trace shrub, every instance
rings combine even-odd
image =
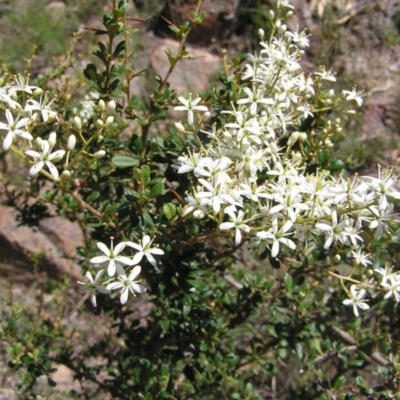
[[[114,2],[96,35],[105,37],[95,53],[101,64],[88,64],[84,73],[96,95],[80,115],[67,92],[56,101],[37,83],[30,84],[27,77],[3,75],[0,87],[0,105],[5,112],[0,127],[4,148],[27,162],[31,182],[50,182],[40,200],[56,206],[59,213],[78,221],[88,238],[80,252],[85,278],[76,285],[89,295],[92,306],[104,312],[114,329],[94,343],[84,343],[75,351],[73,338],[55,324],[44,324],[31,332],[18,327],[24,311],[15,309],[3,322],[2,340],[8,343],[11,368],[25,368],[20,390],[34,398],[36,377],[52,373],[50,360],[67,365],[81,382],[91,382],[86,391],[123,399],[230,398],[236,399],[279,398],[331,399],[336,398],[398,398],[395,336],[398,331],[399,274],[397,270],[397,223],[394,218],[396,200],[400,199],[394,171],[378,167],[378,177],[347,177],[342,161],[335,157],[335,144],[343,136],[339,120],[329,120],[333,111],[351,114],[363,101],[355,89],[336,94],[332,87],[336,77],[324,68],[306,76],[299,65],[309,41],[305,32],[288,32],[285,20],[291,16],[293,7],[285,0],[278,0],[276,10],[270,12],[269,38],[259,29],[260,52],[230,60],[225,55],[219,85],[206,92],[178,96],[167,80],[175,65],[190,56],[183,45],[192,27],[203,21],[199,0],[191,21],[179,27],[171,26],[181,43],[177,54],[169,53],[170,70],[166,77],[157,77],[158,89],[146,100],[130,94],[129,83],[142,73],[129,66],[126,39],[132,32],[124,1]],[[155,121],[166,118],[170,109],[181,112],[182,120],[169,127],[168,132],[157,131]],[[151,310],[143,323],[131,314],[138,309],[136,294]],[[378,362],[379,377],[371,379],[368,375]],[[105,380],[98,377],[100,371],[108,373]]]

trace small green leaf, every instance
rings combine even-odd
[[[150,179],[150,170],[149,166],[145,165],[144,164],[141,168],[141,177],[144,184],[145,185],[147,185],[149,183]]]
[[[290,292],[292,291],[293,287],[293,279],[291,275],[287,273],[286,272],[284,279],[284,283],[287,291]]]
[[[322,164],[325,164],[328,160],[330,155],[329,151],[325,149],[326,150],[321,150],[318,155],[319,162]]]
[[[339,159],[336,159],[331,161],[327,169],[331,171],[339,171],[343,169],[344,167],[344,163],[343,161]]]
[[[150,195],[149,196],[150,198],[154,198],[160,195],[164,189],[164,185],[160,182],[158,183],[156,183],[151,189]]]
[[[117,168],[122,168],[120,169],[126,168],[133,167],[139,164],[139,160],[128,156],[114,156],[111,161]]]
[[[154,227],[154,223],[152,218],[148,211],[149,210],[144,210],[143,212],[143,216],[144,220],[148,226]]]
[[[98,199],[100,195],[100,193],[96,191],[94,192],[93,192],[87,197],[86,201],[89,203],[90,203]]]
[[[97,81],[97,69],[95,65],[93,64],[88,64],[84,70],[84,76],[89,80]]]
[[[164,205],[163,210],[165,215],[170,222],[175,216],[176,214],[176,207],[172,203],[168,203]]]
[[[345,377],[343,376],[339,376],[335,381],[333,386],[336,390],[341,388],[345,383]]]

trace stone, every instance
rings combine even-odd
[[[83,235],[78,225],[73,223],[62,217],[54,216],[41,221],[36,231],[27,226],[19,226],[17,219],[17,212],[14,208],[6,206],[0,206],[0,255],[3,262],[22,261],[32,262],[32,255],[43,255],[41,268],[47,272],[50,277],[55,278],[59,278],[64,275],[68,275],[74,280],[82,279],[81,268],[75,262],[77,255],[75,249],[83,243]]]
[[[180,92],[186,92],[190,91],[195,92],[207,89],[210,85],[213,74],[219,70],[221,65],[219,57],[212,54],[206,50],[201,48],[197,48],[187,45],[186,49],[190,55],[190,59],[186,59],[178,62],[170,77],[169,82],[172,88]],[[152,67],[157,75],[165,78],[170,66],[166,51],[171,50],[172,54],[176,55],[179,47],[179,43],[170,39],[164,39],[159,47],[157,47],[151,56],[150,61]]]

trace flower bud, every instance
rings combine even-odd
[[[39,88],[38,88],[34,90],[32,95],[34,98],[38,98],[43,92],[43,89]]]
[[[103,112],[104,111],[106,106],[105,107],[105,103],[104,100],[100,99],[98,103],[98,108],[100,112]]]
[[[104,127],[104,123],[101,119],[97,119],[95,123],[96,127],[100,129]]]
[[[296,143],[299,138],[300,133],[298,131],[294,131],[296,132],[293,132],[290,136],[288,141],[290,146],[292,146]]]
[[[55,111],[51,111],[48,115],[47,123],[53,122],[53,121],[57,119],[57,113]]]
[[[260,40],[263,40],[264,38],[265,33],[263,29],[261,27],[258,31],[258,35]]]
[[[48,142],[49,142],[50,147],[54,147],[56,143],[57,137],[57,136],[55,132],[51,132],[49,136]]]
[[[114,122],[114,117],[112,116],[108,116],[110,117],[107,117],[105,124],[105,126],[109,126],[110,125]]]
[[[67,148],[70,152],[71,151],[75,148],[76,143],[76,139],[75,135],[71,134],[68,139],[67,144]]]
[[[61,179],[65,180],[69,178],[70,178],[71,174],[72,173],[68,170],[64,170],[61,174]]]
[[[73,122],[76,129],[80,131],[82,127],[82,125],[81,118],[79,116],[76,116],[73,118]]]
[[[303,132],[300,132],[299,139],[301,142],[305,142],[308,138],[307,133]]]
[[[293,11],[291,10],[287,12],[285,18],[291,18],[289,17],[293,16]]]
[[[208,121],[211,116],[211,113],[208,111],[207,111],[203,113],[202,116],[202,121],[206,122],[207,121]]]
[[[333,260],[334,264],[338,264],[341,260],[341,256],[338,254],[336,254],[333,258]]]
[[[205,212],[201,210],[198,209],[193,212],[193,217],[197,219],[201,219],[205,217]]]
[[[275,17],[275,14],[273,10],[270,10],[269,12],[269,16],[272,21]]]
[[[39,137],[38,136],[35,140],[36,144],[40,147],[42,143],[43,140]]]
[[[106,154],[106,151],[104,150],[101,150],[97,151],[97,152],[93,154],[93,157],[97,159],[103,158]]]
[[[284,34],[282,33],[286,32],[287,28],[288,27],[284,24],[280,26],[278,30],[278,34]]]
[[[112,114],[114,113],[116,108],[116,104],[114,100],[112,100],[107,103],[106,110],[107,114]]]
[[[280,20],[277,20],[275,25],[278,30],[280,28],[282,23],[281,22]]]
[[[185,129],[183,125],[179,122],[177,123],[175,123],[175,128],[176,126],[177,131],[182,133],[185,132]]]
[[[335,94],[335,93],[333,89],[330,89],[328,92],[328,97],[332,98]]]

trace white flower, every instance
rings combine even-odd
[[[38,90],[42,91],[39,87],[31,85],[29,85],[29,76],[25,79],[23,76],[19,75],[14,77],[14,81],[15,79],[16,86],[10,86],[8,89],[8,93],[11,97],[14,93],[20,92],[24,92],[31,95],[34,93],[32,92]]]
[[[0,101],[5,103],[10,107],[13,109],[19,108],[20,110],[21,106],[18,102],[13,100],[10,96],[10,95],[5,92],[3,88],[0,88]]]
[[[29,99],[26,104],[24,110],[26,112],[30,115],[33,113],[34,118],[40,113],[45,124],[48,120],[57,115],[52,109],[51,106],[54,100],[49,101],[49,99],[47,95],[41,96],[37,102],[35,99]]]
[[[194,122],[194,112],[192,111],[202,111],[204,112],[209,110],[206,106],[197,105],[201,100],[200,96],[193,100],[191,98],[191,94],[189,94],[189,99],[185,99],[183,96],[179,96],[178,99],[183,105],[181,106],[177,106],[173,109],[179,111],[188,111],[187,121],[190,126],[193,126]]]
[[[125,304],[127,301],[129,292],[131,292],[135,297],[135,293],[142,293],[146,292],[146,288],[138,283],[141,280],[134,280],[139,275],[141,271],[141,267],[138,265],[133,268],[133,269],[128,276],[125,274],[118,276],[119,282],[113,282],[107,285],[107,290],[114,290],[121,289],[120,296],[120,300],[121,304]]]
[[[359,248],[355,251],[351,251],[352,256],[356,265],[362,265],[366,268],[368,264],[372,264],[372,262],[370,259],[371,256],[369,254],[365,254],[363,253],[361,248]]]
[[[113,238],[111,238],[111,245],[109,249],[104,243],[98,242],[97,245],[98,249],[102,251],[104,255],[94,257],[89,261],[94,264],[98,264],[108,262],[107,272],[110,277],[114,276],[114,275],[117,270],[118,275],[125,275],[125,272],[123,268],[120,264],[131,266],[135,264],[132,259],[128,257],[119,255],[119,254],[125,247],[128,242],[122,242],[117,245],[114,250],[113,245]]]
[[[80,289],[81,291],[86,293],[90,293],[90,298],[91,302],[94,307],[97,307],[96,294],[96,292],[101,292],[99,293],[105,294],[111,292],[106,287],[99,285],[99,282],[101,277],[104,272],[104,270],[99,270],[96,275],[94,280],[91,273],[88,270],[85,275],[86,279],[86,282],[82,282],[78,281],[78,284],[82,285]]]
[[[286,221],[280,229],[279,228],[277,219],[272,220],[272,227],[267,231],[261,231],[257,233],[257,237],[262,240],[268,243],[272,243],[271,252],[271,257],[275,258],[278,254],[280,249],[280,243],[284,244],[292,250],[296,249],[296,244],[290,239],[284,237],[289,230],[293,224],[291,221]]]
[[[386,282],[382,282],[381,284],[383,287],[387,292],[383,298],[387,299],[393,296],[395,298],[396,302],[400,302],[400,276],[397,274],[391,274],[393,275],[389,276]]]
[[[233,222],[224,222],[219,225],[220,230],[228,230],[234,228],[235,230],[235,244],[237,247],[240,243],[242,238],[241,231],[243,231],[246,233],[250,232],[250,227],[244,223],[247,222],[243,220],[244,214],[241,209],[236,216],[234,208],[230,207],[225,208],[225,213],[229,215],[232,221]]]
[[[8,124],[0,122],[0,130],[4,130],[8,131],[5,138],[3,142],[3,146],[4,150],[8,150],[15,138],[15,136],[19,136],[25,139],[29,140],[33,140],[32,135],[24,129],[20,129],[25,127],[29,122],[29,118],[23,118],[15,120],[12,113],[8,109],[4,111]]]
[[[137,265],[142,259],[144,255],[150,263],[154,266],[156,265],[156,261],[152,254],[159,255],[163,255],[164,251],[156,247],[150,248],[153,241],[148,235],[144,235],[140,244],[132,242],[125,242],[126,245],[133,248],[139,252],[134,256],[131,265]]]
[[[353,306],[354,315],[355,314],[358,318],[359,314],[358,308],[365,310],[369,309],[369,305],[365,303],[368,301],[364,298],[366,294],[366,290],[362,288],[360,288],[356,285],[351,285],[350,290],[351,298],[343,301],[343,304]]]
[[[318,72],[314,73],[315,75],[320,76],[322,80],[325,80],[335,82],[336,80],[336,79],[331,70],[330,71],[326,71],[324,66],[321,70],[321,72]]]
[[[45,165],[48,169],[54,180],[58,180],[59,174],[57,169],[52,162],[57,162],[61,160],[65,154],[65,150],[59,150],[51,153],[53,147],[48,140],[42,140],[40,145],[41,147],[41,151],[40,153],[34,150],[29,150],[25,151],[25,154],[33,158],[36,162],[30,169],[29,174],[32,176],[36,176]],[[50,136],[49,140],[52,138]]]
[[[344,90],[342,92],[343,95],[347,101],[351,101],[353,100],[357,103],[360,108],[361,104],[362,106],[363,100],[360,94],[355,91],[357,90],[353,89],[352,91]]]

